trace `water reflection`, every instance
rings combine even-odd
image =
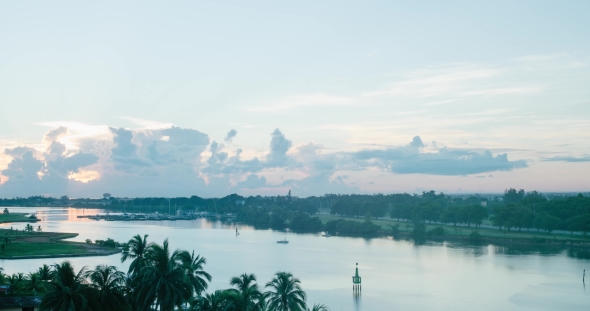
[[[46,231],[76,232],[80,234],[76,241],[112,238],[122,242],[137,234],[150,234],[149,240],[160,243],[168,237],[172,247],[193,250],[207,258],[207,271],[214,276],[210,290],[228,288],[231,277],[245,273],[254,273],[262,283],[270,280],[276,271],[290,271],[301,280],[311,303],[323,303],[339,311],[380,310],[461,310],[465,309],[484,310],[528,310],[554,310],[555,304],[567,304],[566,310],[587,310],[590,293],[585,292],[585,284],[580,288],[581,271],[590,264],[588,250],[563,247],[508,245],[475,245],[457,241],[447,242],[409,239],[367,239],[347,237],[326,238],[316,234],[298,234],[290,232],[267,230],[255,230],[250,226],[225,221],[201,219],[189,221],[133,221],[125,222],[88,220],[76,216],[105,213],[101,210],[29,208],[28,212],[37,212],[42,219],[41,224]],[[63,259],[13,261],[0,260],[5,273],[30,272],[44,263],[51,264]],[[76,268],[108,263],[126,271],[127,263],[121,264],[119,255],[103,257],[69,258]],[[356,262],[362,263],[364,297],[351,295],[350,265]],[[276,241],[286,237],[291,243],[279,246]],[[238,237],[235,233],[235,225],[241,233]]]
[[[362,309],[361,293],[359,292],[353,291],[353,299],[355,311],[363,310]]]
[[[590,250],[586,249],[569,248],[567,251],[567,253],[568,257],[572,258],[581,259],[590,259]]]

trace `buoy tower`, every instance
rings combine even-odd
[[[358,273],[358,263],[356,263],[355,275],[352,277],[353,283],[353,291],[356,292],[360,292],[361,290],[361,278]]]

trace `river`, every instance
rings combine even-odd
[[[566,250],[544,250],[525,248],[509,248],[490,245],[474,246],[451,243],[426,243],[422,245],[409,241],[382,238],[370,239],[339,237],[326,238],[316,234],[299,234],[268,230],[257,230],[245,225],[237,224],[240,235],[235,234],[235,224],[204,220],[120,222],[79,219],[78,215],[91,215],[104,212],[99,210],[64,208],[9,208],[13,212],[35,212],[41,220],[38,224],[46,231],[80,233],[74,240],[79,241],[112,238],[123,243],[136,234],[149,234],[149,240],[160,243],[167,237],[172,248],[192,250],[208,259],[205,268],[213,277],[209,290],[228,288],[230,278],[245,273],[254,273],[262,287],[277,271],[289,271],[301,280],[302,287],[308,295],[308,304],[324,303],[334,311],[382,310],[590,310],[590,285],[587,290],[582,282],[582,271],[587,268],[590,282],[590,259],[573,256]],[[5,273],[29,272],[44,264],[51,264],[65,259],[0,260]],[[128,263],[121,263],[119,254],[105,257],[78,257],[69,259],[77,269],[106,263],[127,271]],[[355,298],[352,289],[352,278],[357,261],[362,279],[362,294]],[[0,225],[4,228],[11,226],[22,229],[25,223]],[[290,244],[276,244],[285,237]]]

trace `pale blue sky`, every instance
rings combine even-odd
[[[291,189],[298,195],[322,194],[326,192],[413,192],[428,189],[449,192],[500,192],[510,187],[551,191],[588,191],[590,171],[590,20],[590,1],[415,1],[408,3],[393,1],[178,1],[104,1],[93,3],[74,1],[0,1],[0,192],[0,197],[41,194],[95,197],[106,191],[122,196],[178,195],[279,194]],[[231,141],[223,141],[232,128],[238,133]],[[419,135],[422,145],[410,144]]]

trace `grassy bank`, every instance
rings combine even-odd
[[[38,221],[38,219],[29,217],[28,214],[22,213],[6,213],[8,214],[1,213],[0,216],[0,223],[19,222],[34,222]]]
[[[63,257],[88,256],[93,256],[108,255],[118,253],[119,249],[110,247],[106,247],[90,244],[77,242],[63,241],[63,239],[76,237],[79,234],[73,233],[39,232],[25,232],[6,229],[0,229],[0,246],[4,246],[0,250],[0,259],[48,258]]]
[[[494,239],[518,239],[536,241],[543,239],[546,241],[573,241],[586,242],[590,241],[588,236],[552,233],[549,233],[532,229],[528,232],[525,228],[522,231],[514,230],[509,231],[505,229],[501,230],[489,228],[484,228],[478,227],[477,229],[483,238]],[[443,227],[445,231],[444,235],[449,237],[466,238],[476,229],[473,225],[470,227],[448,225],[446,224],[431,224],[425,223],[426,227],[426,231],[430,230],[436,227]],[[377,225],[379,225],[384,233],[391,232],[393,226],[397,224],[399,229],[400,233],[411,233],[414,225],[410,222],[387,219],[373,219],[372,222]],[[364,218],[343,217],[330,215],[321,214],[317,215],[324,224],[328,221],[332,220],[343,219],[362,222]]]

